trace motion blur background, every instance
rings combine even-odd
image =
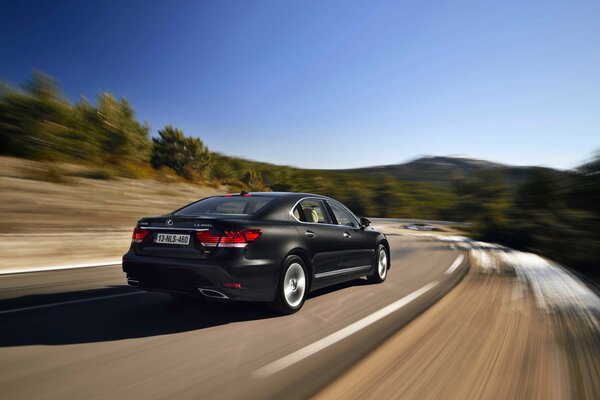
[[[0,398],[231,398],[231,389],[244,398],[303,398],[321,391],[320,398],[544,398],[600,398],[600,228],[600,1],[417,1],[17,1],[0,1],[0,356]],[[299,313],[287,320],[254,308],[175,304],[164,295],[140,293],[126,286],[119,262],[130,244],[132,228],[142,216],[164,214],[204,196],[241,191],[307,191],[335,197],[388,233],[393,268],[385,285],[365,285],[360,280],[313,296]],[[415,293],[432,287],[436,289],[368,332],[353,335],[340,351],[321,351],[299,367],[269,380],[255,379],[253,371]]]
[[[187,184],[207,188],[205,192],[248,190],[305,191],[330,195],[347,203],[358,215],[468,221],[472,237],[538,252],[597,278],[597,262],[600,258],[598,146],[600,86],[599,6],[597,2],[506,2],[483,5],[477,2],[435,3],[371,2],[179,2],[175,5],[157,2],[9,2],[2,2],[0,16],[0,75],[5,81],[0,92],[0,143],[3,204],[1,231],[24,231],[37,225],[36,212],[90,227],[130,226],[136,219],[118,208],[126,207],[137,215],[147,214],[146,203],[133,200],[126,205],[102,195],[95,198],[102,206],[75,201],[86,191],[100,190],[96,181],[108,181],[115,191],[124,179],[183,184],[155,187],[157,194],[176,193]],[[169,195],[152,211],[162,213],[198,195],[194,192],[184,198]],[[460,157],[419,156],[423,154],[468,154]],[[52,197],[64,196],[71,190],[70,201],[52,201]],[[55,184],[38,186],[35,180]],[[14,177],[30,179],[15,183]]]

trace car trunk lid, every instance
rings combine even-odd
[[[245,247],[260,236],[260,230],[249,230],[242,227],[245,221],[239,221],[210,217],[182,216],[165,216],[142,219],[135,228],[132,240],[135,253],[141,255],[163,257],[206,259],[211,258],[219,248],[228,247]]]

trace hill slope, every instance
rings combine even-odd
[[[387,165],[361,168],[348,170],[344,171],[365,175],[388,175],[400,180],[426,182],[444,185],[448,185],[454,177],[472,178],[483,171],[497,171],[501,173],[506,177],[509,184],[520,184],[529,176],[532,171],[537,171],[544,170],[561,176],[564,172],[541,167],[533,167],[511,166],[482,160],[458,157],[440,156],[427,156],[402,164]]]

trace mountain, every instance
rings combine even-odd
[[[439,156],[427,156],[402,164],[387,165],[352,169],[343,171],[367,176],[388,175],[403,181],[414,181],[448,185],[454,177],[461,177],[470,178],[484,171],[498,171],[504,174],[511,185],[523,182],[534,170],[543,170],[562,175],[564,172],[542,167],[534,167],[512,166],[481,160],[461,157]]]

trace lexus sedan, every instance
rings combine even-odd
[[[140,219],[133,232],[131,247],[123,257],[123,267],[129,285],[145,290],[167,292],[174,295],[195,296],[224,300],[268,302],[277,311],[284,314],[294,313],[301,308],[309,292],[328,286],[366,276],[369,281],[379,283],[385,281],[390,264],[389,244],[384,234],[374,229],[367,218],[358,218],[346,207],[334,199],[314,194],[265,192],[257,193],[241,193],[204,198],[165,215]]]

